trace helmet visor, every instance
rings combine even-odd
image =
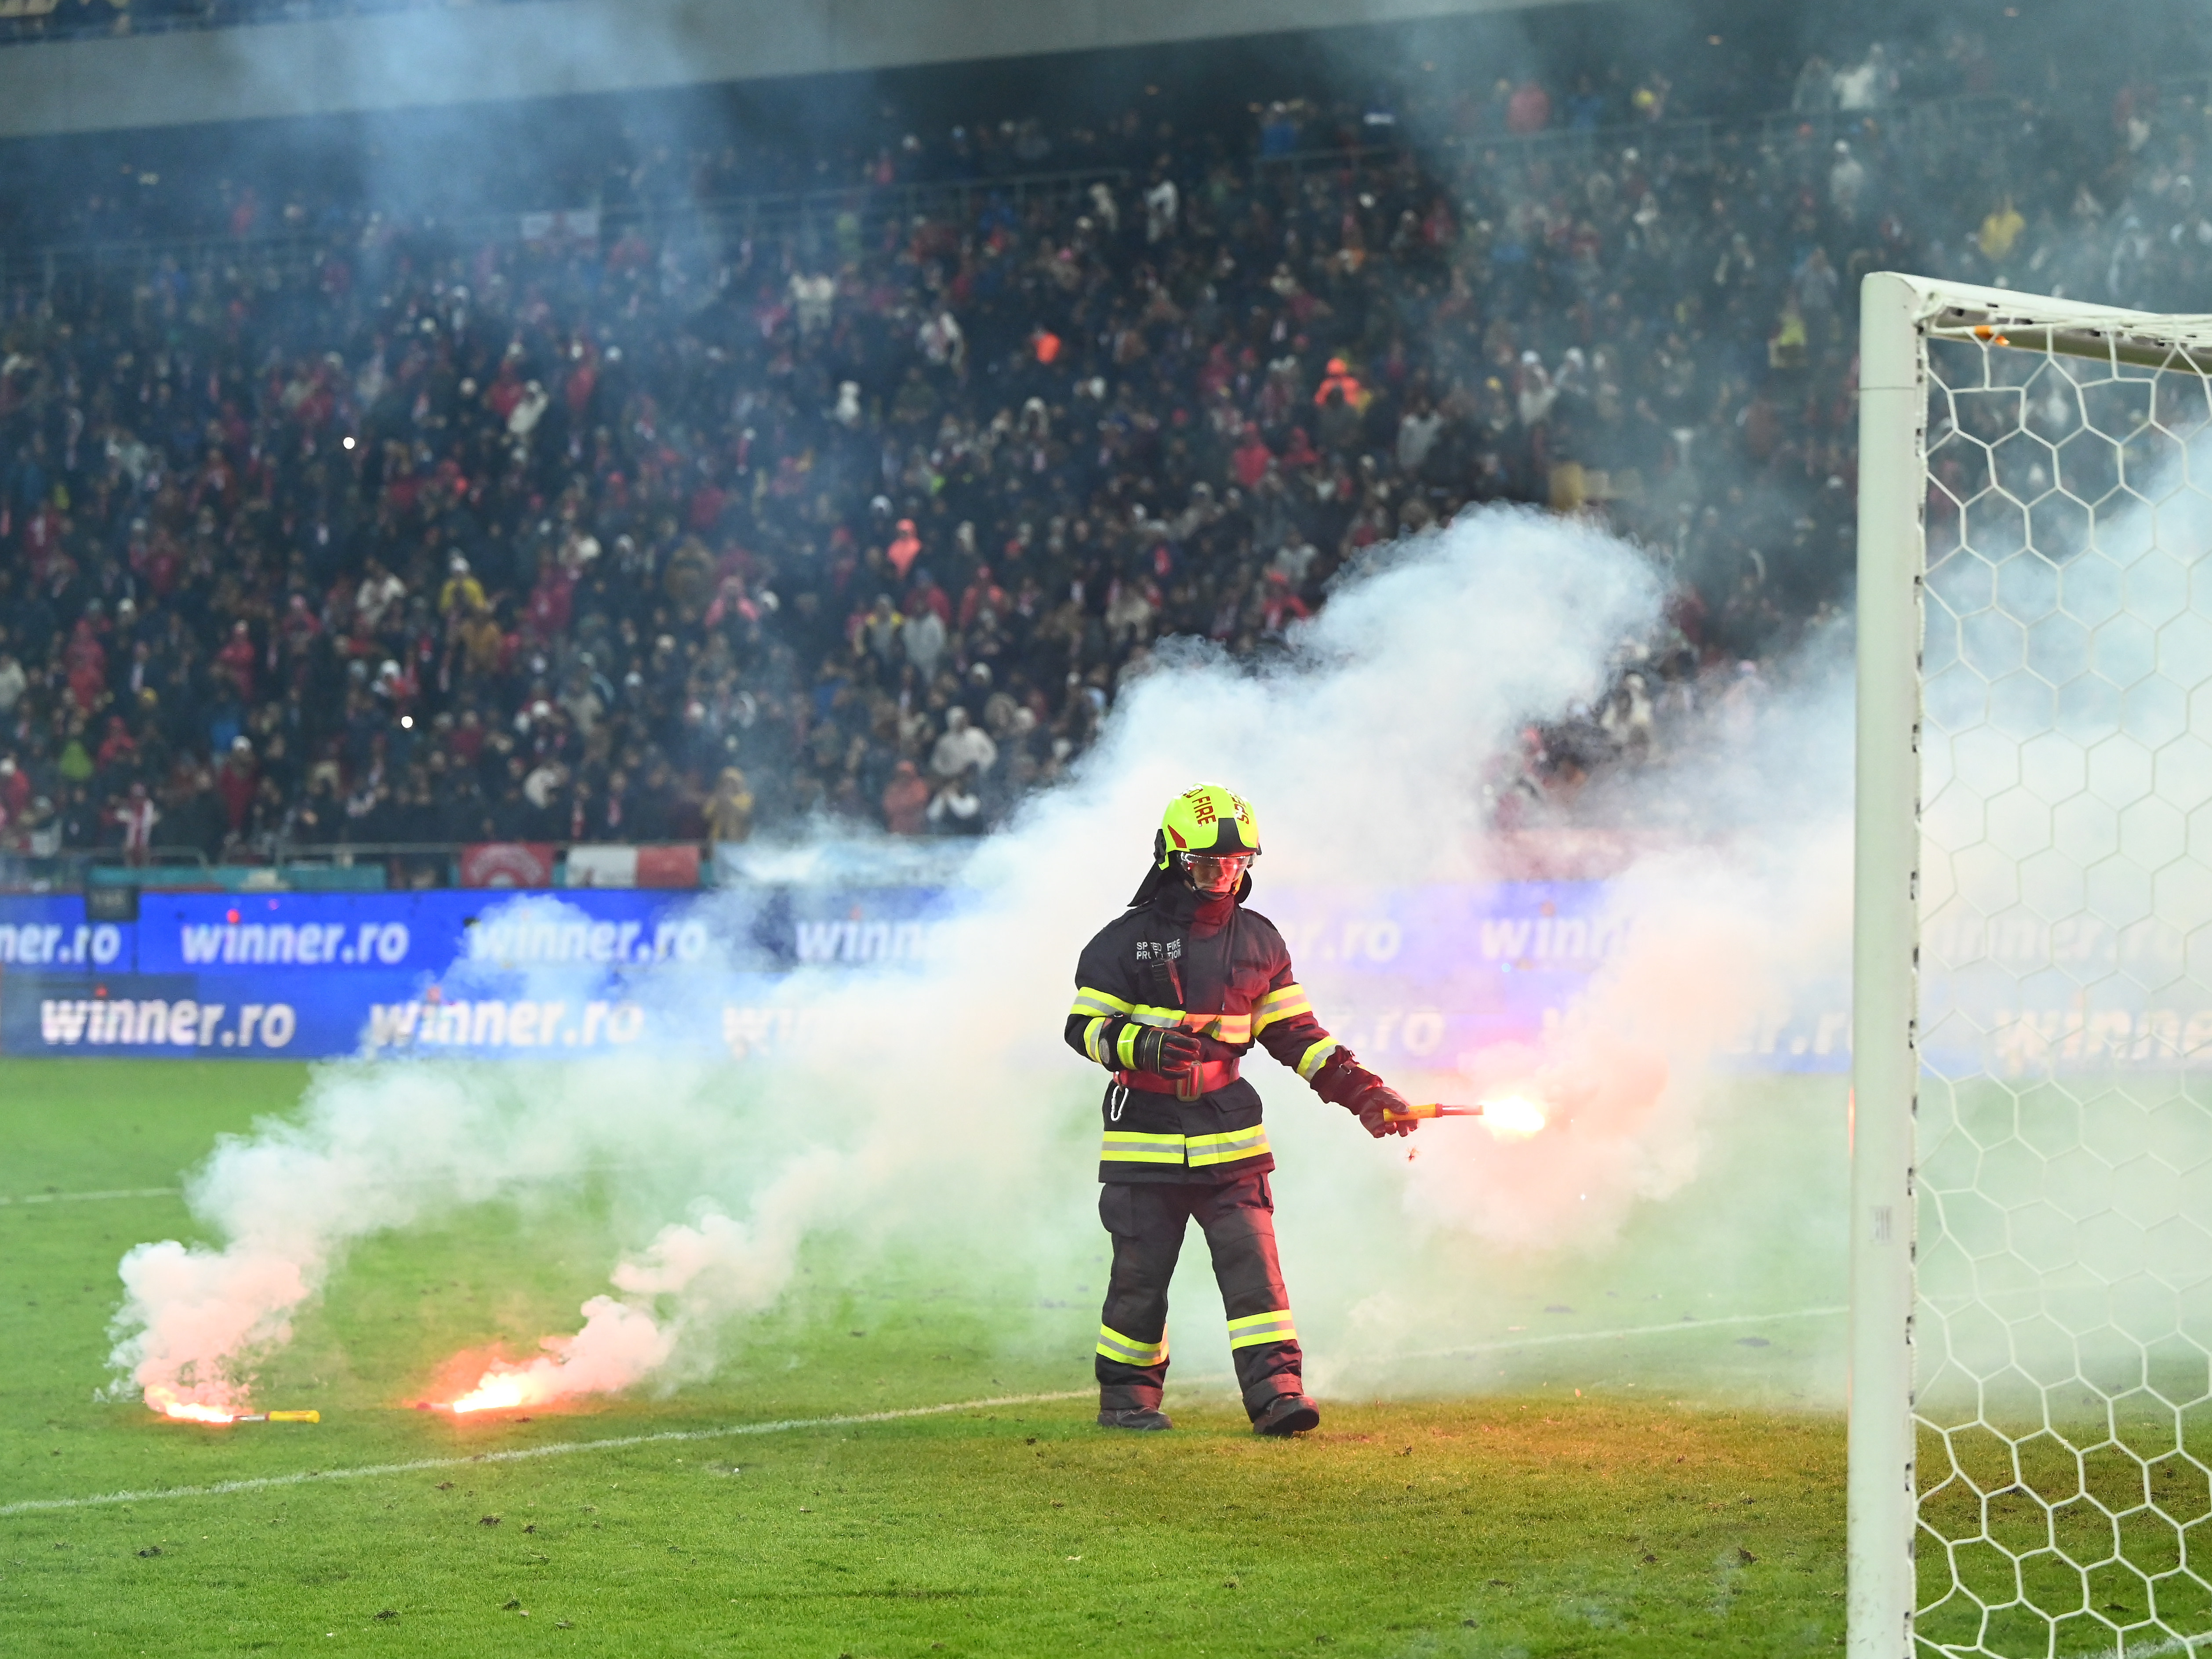
[[[1252,855],[1245,852],[1216,857],[1201,854],[1187,855],[1186,863],[1191,885],[1199,891],[1212,894],[1234,893],[1243,879],[1252,861]]]

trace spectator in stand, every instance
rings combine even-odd
[[[945,733],[938,739],[931,756],[931,769],[940,779],[957,779],[971,775],[980,777],[990,771],[997,761],[997,745],[987,731],[971,724],[966,708],[956,705],[946,712]]]
[[[925,684],[933,680],[947,645],[947,634],[945,623],[938,611],[925,605],[918,612],[909,611],[899,635],[905,657]]]
[[[988,827],[974,775],[969,772],[945,779],[937,789],[927,809],[926,818],[932,831],[941,836],[974,836],[981,834]]]
[[[919,836],[929,833],[933,791],[911,759],[901,758],[895,763],[890,781],[885,787],[881,802],[885,826],[893,835]]]
[[[1855,226],[1858,222],[1860,204],[1867,185],[1867,171],[1847,140],[1838,139],[1834,145],[1835,159],[1827,175],[1830,204],[1840,220]]]
[[[21,826],[30,811],[33,795],[31,781],[27,774],[21,769],[13,754],[0,754],[0,812],[4,812],[9,823]]]
[[[720,771],[714,793],[706,805],[704,814],[708,841],[716,845],[741,843],[750,839],[755,801],[743,771],[732,766]]]
[[[1506,105],[1506,128],[1512,134],[1524,136],[1538,133],[1550,125],[1552,116],[1551,95],[1540,81],[1526,76],[1510,92]]]
[[[467,557],[457,553],[448,562],[448,575],[440,592],[438,608],[440,617],[451,619],[458,613],[465,618],[485,609],[488,602],[482,583],[474,574]],[[294,595],[295,602],[301,597]]]
[[[227,836],[234,838],[244,835],[251,805],[258,787],[258,774],[251,738],[241,733],[231,739],[229,752],[216,777],[216,790],[221,800]]]
[[[1846,113],[1858,113],[1877,110],[1888,102],[1896,88],[1895,77],[1882,46],[1879,43],[1871,44],[1861,62],[1836,70],[1833,79],[1835,107]]]
[[[2012,252],[2027,222],[2009,196],[2003,197],[1982,222],[1976,242],[1984,257],[1994,265],[2002,264]]]
[[[125,800],[116,809],[115,817],[121,831],[121,844],[126,865],[145,866],[150,860],[154,830],[162,816],[141,781],[130,783]]]
[[[1837,96],[1834,66],[1825,57],[1816,52],[1804,62],[1795,82],[1790,102],[1791,112],[1806,116],[1824,116],[1836,108]]]
[[[896,532],[885,551],[885,559],[902,580],[906,579],[921,550],[922,546],[913,519],[900,519],[897,523]]]

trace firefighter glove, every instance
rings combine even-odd
[[[1408,1102],[1388,1085],[1376,1080],[1347,1104],[1373,1138],[1412,1134],[1415,1127]],[[1388,1115],[1394,1113],[1407,1115],[1394,1121]]]
[[[1129,1050],[1136,1071],[1169,1077],[1181,1076],[1197,1064],[1203,1052],[1199,1038],[1180,1029],[1145,1026],[1137,1027]]]

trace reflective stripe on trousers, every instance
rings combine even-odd
[[[1297,1332],[1289,1310],[1284,1309],[1226,1321],[1231,1350],[1267,1342],[1297,1340]]]
[[[1168,1345],[1164,1334],[1157,1342],[1146,1343],[1123,1334],[1102,1323],[1096,1349],[1097,1354],[1127,1365],[1145,1367],[1164,1364],[1169,1357]]]

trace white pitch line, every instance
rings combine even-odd
[[[469,1455],[233,1480],[204,1486],[106,1493],[82,1497],[21,1500],[0,1505],[0,1516],[164,1499],[220,1495],[328,1481],[369,1478],[481,1464],[508,1462],[667,1443],[678,1443],[814,1429],[870,1425],[1021,1404],[1047,1403],[1092,1396],[1096,1390],[1088,1389],[989,1398],[918,1407],[797,1419],[787,1419],[692,1431],[678,1431],[549,1444]]]
[[[1668,1324],[1586,1332],[1560,1332],[1517,1337],[1498,1342],[1400,1354],[1391,1358],[1403,1359],[1493,1354],[1526,1347],[1674,1334],[1692,1334],[1705,1329],[1844,1315],[1849,1309],[1840,1305],[1765,1314],[1731,1316],[1685,1320]]]
[[[66,1202],[102,1200],[179,1195],[182,1189],[174,1186],[155,1188],[125,1189],[75,1193],[43,1193],[15,1196],[0,1195],[0,1206]]]

